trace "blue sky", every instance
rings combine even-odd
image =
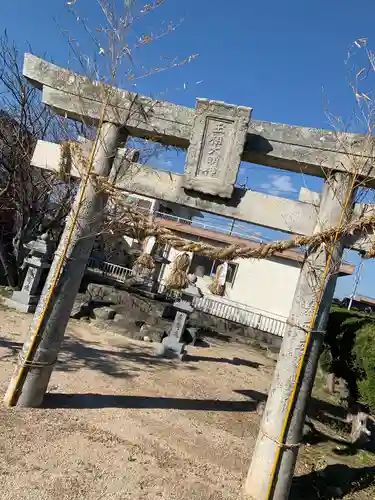
[[[241,0],[229,3],[223,0],[165,0],[164,4],[137,24],[129,38],[133,43],[137,35],[156,33],[172,22],[179,27],[150,45],[144,45],[133,53],[136,74],[141,74],[143,64],[146,68],[159,67],[178,56],[181,60],[199,52],[199,57],[187,65],[129,83],[126,78],[127,66],[123,66],[119,75],[119,83],[140,92],[157,96],[176,103],[194,107],[196,97],[204,97],[252,107],[255,119],[327,129],[331,128],[325,111],[343,117],[344,123],[354,131],[361,126],[351,120],[355,104],[348,82],[353,76],[353,61],[361,66],[361,54],[345,63],[349,48],[357,38],[370,37],[370,46],[375,47],[375,39],[371,40],[375,15],[375,3],[369,0],[358,2],[339,0],[302,2],[297,0],[252,2]],[[6,29],[23,52],[29,43],[36,54],[51,59],[59,65],[79,68],[69,49],[68,38],[75,39],[73,45],[79,43],[78,51],[100,59],[99,52],[62,0],[14,0],[3,2],[1,9],[0,30]],[[301,185],[317,190],[321,189],[321,180],[245,164],[241,170],[241,182],[247,179],[248,186],[253,189],[296,198]],[[103,21],[95,0],[77,0],[75,5],[78,17],[87,19],[87,23],[94,31]],[[375,295],[372,285],[375,273],[375,264],[371,261],[365,263],[358,292],[367,295]],[[161,167],[173,163],[173,170],[181,170],[185,157],[172,154],[154,161]],[[341,278],[336,293],[341,296],[351,292],[352,278]],[[359,258],[350,251],[347,259],[357,264]]]

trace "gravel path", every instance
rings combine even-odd
[[[231,343],[211,342],[211,348],[189,348],[190,359],[181,363],[154,357],[154,345],[133,341],[83,322],[71,321],[59,362],[53,374],[43,409],[0,408],[0,499],[8,500],[237,500],[248,468],[259,423],[255,405],[266,395],[271,379],[274,363],[250,347]],[[319,469],[331,474],[340,482],[352,471],[375,478],[375,468],[362,461],[362,454],[358,458],[333,456],[331,441],[324,439],[311,446],[302,447],[296,473],[312,481],[309,487],[300,482],[304,499],[326,498],[343,498],[343,496],[325,496],[328,477],[319,473]],[[0,307],[0,393],[4,393],[12,373],[14,360],[32,317]],[[365,486],[356,486],[345,499],[373,500],[375,490]],[[301,493],[292,498],[301,499]]]
[[[135,342],[109,332],[104,332],[82,322],[72,321],[58,366],[52,377],[45,409],[7,409],[0,407],[0,484],[2,500],[87,499],[126,499],[205,500],[236,499],[248,466],[259,418],[254,410],[257,402],[242,391],[256,386],[255,399],[267,391],[272,363],[247,347],[229,344],[218,344],[209,348],[190,348],[191,359],[183,363],[160,360],[154,357],[153,345]],[[13,359],[21,341],[20,334],[26,330],[31,317],[2,309],[0,344],[0,388],[3,394],[12,372]]]

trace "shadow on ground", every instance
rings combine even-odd
[[[371,486],[375,485],[375,467],[352,468],[346,465],[340,464],[330,465],[319,471],[315,471],[303,476],[293,478],[292,487],[289,500],[315,500],[319,499],[324,500],[329,500],[343,498],[347,495],[363,490]]]
[[[255,411],[261,394],[256,391],[250,391],[254,394],[251,401],[214,400],[206,399],[197,399],[162,397],[136,396],[117,395],[91,394],[47,394],[43,406],[49,408],[116,408],[139,409],[166,409],[199,411],[232,412],[250,412]]]
[[[141,348],[137,346],[129,344],[120,349],[112,349],[102,348],[99,342],[83,342],[72,337],[67,337],[64,342],[63,348],[56,366],[56,371],[73,372],[82,368],[87,368],[98,371],[110,376],[121,378],[136,376],[138,372],[147,369],[151,369],[161,366],[168,366],[168,368],[176,368],[182,364],[178,361],[168,360],[154,355],[154,349],[148,344]],[[239,358],[220,358],[191,355],[187,355],[183,364],[184,368],[190,370],[197,370],[198,366],[194,366],[194,362],[203,362],[224,363],[241,366],[247,366],[253,368],[259,368],[262,364]],[[0,360],[10,359],[15,358],[22,347],[22,343],[0,337],[0,348],[6,349],[6,353],[0,356]],[[124,362],[129,362],[129,366],[124,370]]]
[[[229,358],[218,358],[206,356],[191,355],[189,354],[184,357],[184,361],[191,362],[197,362],[204,361],[202,362],[225,363],[240,366],[246,366],[252,368],[258,369],[259,367],[263,366],[263,364],[240,358],[235,357],[231,359]]]
[[[3,337],[0,337],[0,348],[6,349],[6,351],[4,354],[0,355],[0,361],[2,360],[11,359],[15,357],[16,357],[22,346],[22,343],[14,341],[11,340]]]
[[[124,346],[122,350],[101,348],[97,342],[83,343],[79,340],[69,337],[64,342],[63,349],[60,355],[55,370],[65,372],[73,372],[83,368],[88,368],[116,378],[122,378],[135,377],[141,370],[151,370],[157,367],[166,366],[170,369],[175,368],[182,365],[177,361],[167,360],[154,355],[153,349],[149,347],[141,348],[131,344]],[[6,349],[6,353],[0,356],[0,360],[10,359],[15,358],[22,347],[22,343],[0,337],[0,348]],[[194,371],[197,367],[185,365],[185,368]],[[128,367],[125,362],[129,363]]]
[[[344,407],[335,405],[325,401],[312,397],[309,402],[307,416],[306,426],[309,427],[309,431],[303,435],[302,444],[316,445],[326,443],[332,443],[339,446],[332,449],[332,452],[338,456],[354,456],[361,450],[365,450],[371,453],[375,453],[374,445],[371,441],[361,447],[353,446],[350,441],[343,438],[332,435],[337,430],[348,435],[350,432],[350,423],[346,422],[346,411]],[[330,435],[318,430],[311,421],[312,420],[319,422],[331,429]],[[245,390],[240,390],[235,392],[253,399],[253,391]],[[267,395],[263,393],[258,393],[259,397],[258,402],[262,402],[267,400]]]
[[[322,400],[312,397],[309,402],[308,409],[308,417],[330,426],[335,427],[341,426],[344,430],[348,428],[348,424],[345,422],[346,414],[347,413],[344,407],[338,406]],[[246,390],[238,390],[234,391],[242,395],[252,397],[252,391]],[[262,398],[258,401],[267,401],[267,394],[262,393]]]

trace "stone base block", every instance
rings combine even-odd
[[[170,359],[178,359],[183,360],[186,354],[185,343],[179,342],[176,338],[168,336],[164,338],[161,344],[158,344],[156,351],[157,355],[163,357]]]
[[[8,307],[15,309],[21,312],[29,313],[33,313],[35,312],[39,297],[36,297],[34,301],[28,303],[19,301],[14,299],[12,295],[12,298],[10,298],[5,301],[5,305]]]

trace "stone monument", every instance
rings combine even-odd
[[[159,355],[163,355],[167,357],[177,357],[182,360],[186,352],[185,348],[186,344],[183,339],[184,334],[189,316],[194,311],[193,302],[195,298],[199,298],[203,296],[201,291],[196,284],[197,276],[189,274],[188,277],[189,285],[182,291],[179,301],[174,302],[173,306],[176,310],[176,315],[168,336],[163,339],[162,346],[159,350]]]
[[[195,118],[186,159],[183,184],[184,188],[198,191],[207,194],[230,199],[233,193],[236,180],[247,135],[252,109],[247,107],[229,105],[223,102],[199,98],[197,102]]]
[[[47,233],[44,233],[35,240],[28,242],[24,246],[30,251],[24,262],[27,267],[27,271],[21,291],[14,291],[11,298],[7,300],[6,304],[11,307],[20,311],[29,313],[35,311],[43,285],[41,281],[43,271],[49,268],[53,252],[53,246]]]

